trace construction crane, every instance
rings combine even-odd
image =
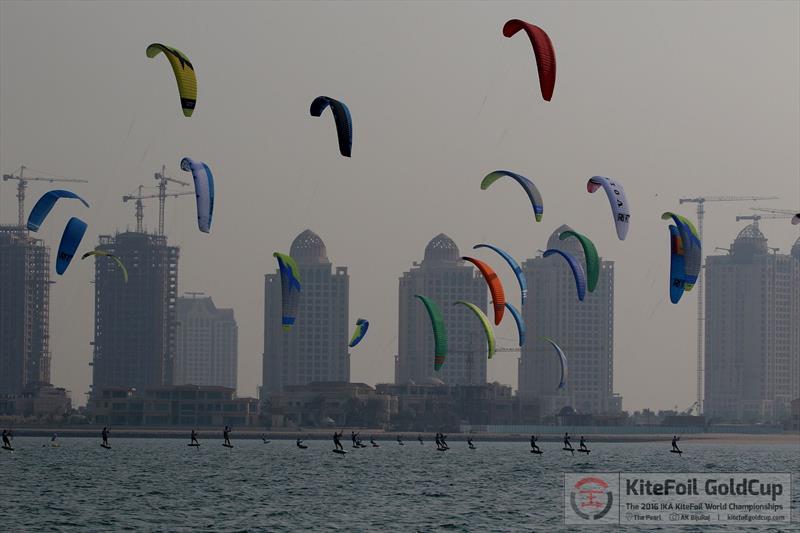
[[[757,225],[758,221],[764,219],[786,219],[794,217],[794,213],[782,213],[780,214],[766,214],[762,215],[758,214],[754,215],[744,215],[736,216],[736,221],[746,220],[750,220],[754,221]]]
[[[749,208],[754,211],[770,213],[775,214],[789,215],[790,219],[796,212],[796,211],[785,209],[763,208]],[[771,217],[764,217],[767,218],[773,218]],[[777,218],[779,217],[774,217]]]
[[[138,193],[126,195],[122,196],[122,201],[126,202],[131,200],[135,200],[136,232],[143,233],[143,205],[142,200],[152,198],[159,198],[161,208],[159,212],[159,235],[163,235],[164,217],[164,212],[163,205],[165,198],[169,196],[174,197],[189,195],[195,195],[192,191],[181,192],[175,191],[160,191],[154,194],[142,194],[144,186],[140,184],[137,189]]]
[[[191,184],[167,176],[166,173],[165,166],[162,165],[161,173],[157,172],[153,175],[158,182],[159,214],[158,235],[164,235],[165,205],[165,200],[168,195],[173,196],[183,195],[192,193],[169,194],[167,190],[167,186],[168,182],[176,183],[182,186],[188,186]]]
[[[26,170],[33,170],[23,165],[18,170],[18,174],[3,174],[3,181],[18,180],[17,188],[18,210],[18,223],[20,227],[24,227],[25,223],[25,213],[24,209],[25,195],[26,188],[29,181],[63,182],[84,183],[88,183],[88,180],[67,178],[54,176],[48,177],[36,176],[38,177],[28,177],[24,175]],[[36,173],[46,174],[45,172],[35,171]]]
[[[702,271],[703,259],[701,254],[701,269],[695,284],[695,289],[697,293],[697,338],[696,342],[697,356],[697,377],[696,390],[698,415],[703,413],[703,379],[704,357],[704,288],[702,284]],[[679,198],[679,204],[692,203],[697,203],[697,225],[698,235],[702,244],[703,237],[705,202],[757,201],[778,199],[777,197],[759,196],[704,196],[692,198]]]

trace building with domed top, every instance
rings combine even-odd
[[[524,261],[523,268],[527,281],[529,294],[522,312],[528,331],[528,339],[521,352],[518,375],[518,392],[521,397],[539,399],[543,416],[554,415],[567,405],[580,413],[603,414],[618,414],[621,409],[621,398],[613,394],[614,312],[614,262],[601,259],[599,281],[594,292],[586,292],[584,302],[578,299],[574,276],[567,262],[560,255],[540,256]],[[562,225],[553,232],[547,242],[547,249],[558,249],[574,256],[581,266],[585,266],[584,251],[576,238],[560,240],[559,235],[571,227]],[[541,337],[551,337],[564,351],[568,361],[565,388],[559,389],[561,369],[560,360],[552,346]]]
[[[800,396],[800,238],[793,246],[790,254],[781,254],[770,248],[756,221],[742,229],[732,244],[728,255],[707,256],[705,278],[706,294],[705,355],[705,390],[704,415],[712,420],[754,422],[765,421],[780,422],[789,417],[791,401]]]
[[[349,332],[349,278],[347,267],[334,267],[328,258],[325,244],[317,234],[307,229],[298,235],[291,244],[289,255],[296,261],[300,275],[301,291],[296,322],[289,331],[283,331],[281,317],[281,282],[278,270],[265,276],[264,348],[263,359],[262,399],[274,393],[283,391],[288,385],[304,385],[314,382],[350,382],[350,364],[348,348]]]
[[[479,272],[470,264],[461,260],[459,250],[454,241],[445,234],[439,234],[428,243],[421,263],[414,262],[411,269],[399,278],[399,315],[398,348],[395,365],[395,384],[443,382],[448,385],[482,385],[486,383],[487,369],[487,358],[485,334],[477,317],[465,306],[452,304],[461,299],[473,303],[485,313],[487,309],[487,286]],[[430,319],[423,304],[414,294],[423,295],[433,300],[441,310],[444,318],[448,342],[448,353],[443,367],[438,371],[434,371],[434,340]]]

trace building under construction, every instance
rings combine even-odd
[[[101,394],[102,389],[109,387],[134,388],[138,390],[172,384],[173,363],[176,351],[176,304],[178,285],[178,270],[179,248],[168,245],[166,236],[139,232],[125,232],[110,236],[100,236],[97,249],[116,255],[127,268],[129,278],[127,284],[118,265],[111,258],[99,256],[95,258],[95,327],[92,395]]]
[[[49,249],[41,240],[30,237],[26,228],[16,225],[0,225],[0,395],[17,395],[25,389],[35,388],[50,382],[49,321],[50,272]]]

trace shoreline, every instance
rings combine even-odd
[[[680,435],[682,442],[729,444],[795,444],[800,446],[800,432],[786,432],[767,434],[726,433],[691,433]],[[333,430],[268,431],[263,429],[245,428],[240,429],[234,428],[231,434],[232,440],[260,440],[265,434],[268,440],[330,440]],[[48,438],[57,432],[59,438],[82,438],[93,437],[100,438],[101,427],[22,427],[14,428],[14,437],[33,437]],[[188,439],[192,428],[173,428],[116,427],[110,426],[111,434],[114,439],[127,438]],[[596,434],[586,433],[588,440],[599,443],[639,443],[671,441],[673,434]],[[345,436],[352,430],[360,433],[363,440],[368,440],[371,436],[377,441],[396,441],[399,434],[406,443],[417,442],[417,435],[421,434],[426,442],[433,441],[433,432],[388,432],[359,428],[344,428]],[[468,433],[449,433],[448,441],[465,441],[468,436],[479,442],[528,442],[531,435],[512,434]],[[561,442],[563,434],[559,428],[555,427],[553,432],[537,435],[538,442]],[[198,428],[198,437],[202,439],[222,439],[222,429]],[[571,437],[578,438],[578,434]]]

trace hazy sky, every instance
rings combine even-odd
[[[677,306],[668,300],[668,233],[659,213],[672,209],[694,217],[694,205],[677,206],[679,196],[769,194],[781,199],[763,204],[786,209],[800,207],[800,3],[795,2],[311,3],[1,2],[0,7],[0,170],[8,174],[22,164],[54,174],[91,180],[71,187],[93,204],[90,211],[62,202],[39,233],[55,251],[65,218],[77,214],[90,224],[82,249],[90,249],[99,235],[134,226],[133,205],[120,200],[140,184],[154,185],[153,173],[165,164],[172,177],[192,181],[177,165],[184,155],[207,162],[215,173],[216,201],[212,233],[199,233],[192,196],[167,200],[167,234],[181,248],[180,291],[205,291],[218,306],[234,308],[239,327],[239,392],[254,396],[260,381],[263,344],[263,275],[275,269],[272,251],[287,251],[297,233],[308,227],[323,237],[332,263],[350,267],[351,319],[370,318],[370,334],[352,354],[352,380],[370,383],[392,381],[396,349],[398,279],[434,235],[444,231],[465,251],[477,242],[494,242],[522,260],[544,246],[550,233],[563,222],[591,236],[603,257],[616,261],[614,390],[624,395],[624,409],[687,407],[695,400],[695,295],[689,292]],[[55,276],[51,299],[52,379],[82,404],[90,382],[93,329],[93,262],[76,260],[64,276]],[[500,30],[508,18],[521,18],[542,26],[554,40],[559,73],[552,103],[542,101],[530,44],[522,34],[506,40]],[[172,72],[164,58],[147,59],[144,48],[155,41],[184,50],[196,68],[200,93],[194,117],[183,118]],[[604,194],[587,195],[584,181],[597,173],[622,181],[633,209],[628,240],[618,242]],[[331,116],[309,117],[309,103],[320,94],[347,102],[354,120],[353,158],[340,157]],[[707,204],[705,251],[729,244],[744,225],[733,217],[748,213],[749,203]],[[533,178],[544,196],[545,219],[534,224],[528,200],[509,183],[481,192],[480,179],[495,168],[511,169]],[[765,220],[760,223],[771,244],[786,252],[799,233],[787,220]],[[489,364],[489,379],[516,385],[517,355],[501,354]],[[0,182],[0,222],[16,221],[15,182]],[[147,227],[157,227],[157,203],[151,200],[144,213]],[[25,210],[51,185],[31,184]],[[509,269],[489,255],[510,287],[516,285]],[[514,339],[514,323],[506,321],[497,334]]]

